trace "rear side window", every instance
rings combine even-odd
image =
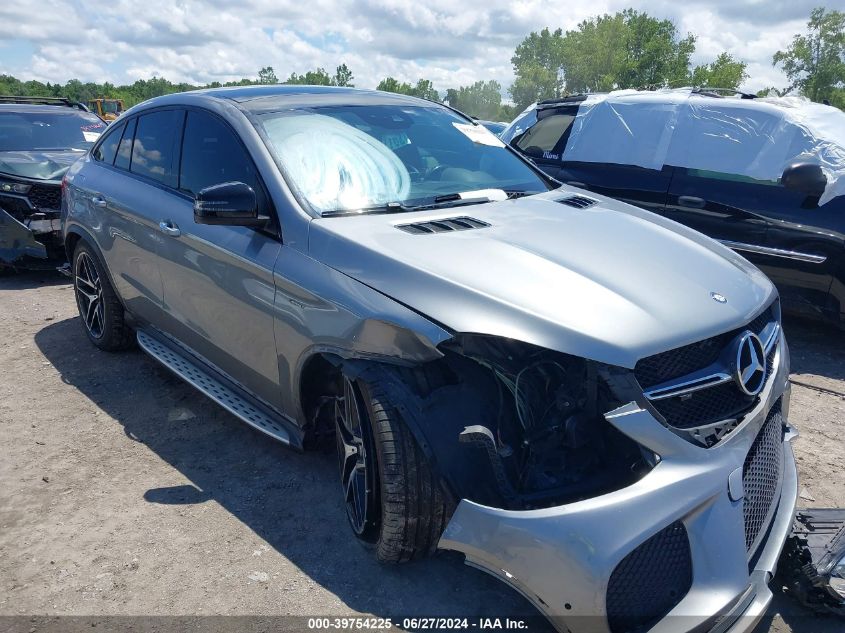
[[[184,112],[177,110],[165,110],[139,116],[133,145],[130,172],[150,178],[173,188],[176,184],[176,176],[174,167],[181,123]]]
[[[125,122],[108,130],[102,142],[94,149],[93,156],[95,160],[109,164],[113,164],[122,135],[125,127]]]
[[[255,190],[261,204],[263,191],[254,164],[233,132],[221,120],[206,112],[190,110],[187,114],[182,152],[179,188],[192,195],[207,187],[227,182],[239,181],[249,185]]]
[[[131,158],[132,147],[137,121],[135,117],[127,123],[118,148],[117,154],[114,161],[114,166],[125,170],[129,170]]]

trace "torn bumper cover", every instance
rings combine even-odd
[[[32,229],[17,220],[0,207],[0,263],[13,265],[26,257],[41,259],[47,259],[47,250],[45,245],[37,240]]]
[[[620,431],[660,456],[660,462],[637,483],[607,494],[561,506],[525,511],[503,510],[461,500],[438,545],[465,554],[467,563],[498,577],[527,597],[560,631],[618,633],[632,630],[749,632],[763,614],[773,595],[768,587],[783,545],[790,533],[797,496],[797,472],[790,442],[796,434],[788,425],[789,393],[786,363],[779,361],[786,348],[781,338],[774,379],[769,381],[757,404],[731,434],[710,449],[694,445],[666,428],[649,412],[633,402],[604,415]]]

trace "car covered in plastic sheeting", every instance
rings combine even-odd
[[[786,310],[845,324],[845,112],[798,97],[754,98],[750,95],[724,96],[719,92],[686,89],[646,92],[627,90],[606,94],[578,95],[545,101],[530,107],[513,121],[501,137],[535,161],[543,170],[561,181],[638,205],[696,229],[737,250],[758,266],[777,284]]]
[[[749,631],[773,596],[767,585],[790,527],[798,488],[789,421],[789,351],[781,329],[779,298],[769,279],[739,255],[692,229],[606,197],[559,185],[484,128],[448,107],[402,95],[345,88],[267,86],[199,91],[153,99],[126,112],[67,174],[62,217],[81,323],[94,346],[116,351],[136,340],[143,350],[251,426],[297,449],[328,442],[336,447],[342,494],[351,530],[385,562],[401,563],[449,548],[521,592],[563,631]]]
[[[27,268],[52,268],[66,261],[60,222],[61,181],[68,168],[91,148],[106,126],[105,122],[79,104],[64,99],[32,97],[0,97],[0,267]]]

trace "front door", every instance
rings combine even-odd
[[[206,111],[190,109],[186,116],[178,184],[179,192],[172,195],[175,202],[167,213],[160,218],[162,235],[159,258],[164,288],[164,307],[167,313],[166,331],[217,370],[255,396],[276,408],[280,406],[279,376],[273,325],[274,293],[273,268],[282,246],[276,230],[258,230],[248,227],[196,224],[193,215],[193,196],[204,187],[234,181],[244,182],[253,187],[259,198],[259,213],[272,215],[269,201],[251,158],[231,129],[220,119]]]

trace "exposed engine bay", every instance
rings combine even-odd
[[[339,361],[345,374],[379,382],[395,402],[403,403],[400,413],[419,443],[456,498],[507,509],[528,509],[546,507],[592,497],[630,485],[648,472],[658,459],[610,425],[602,415],[624,403],[609,388],[608,369],[586,360],[501,338],[464,334],[443,345],[443,359],[415,367],[399,367],[359,360]]]

